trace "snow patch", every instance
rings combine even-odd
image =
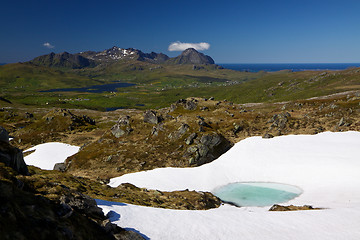
[[[54,165],[57,163],[61,163],[65,161],[68,157],[74,155],[79,151],[80,147],[58,142],[49,142],[51,143],[46,143],[38,145],[28,149],[23,152],[34,151],[34,152],[25,157],[24,156],[24,160],[27,165],[31,165],[47,170],[53,170]]]
[[[277,137],[270,139],[263,139],[259,137],[252,137],[239,142],[227,152],[211,163],[195,168],[165,168],[129,174],[116,178],[111,179],[110,185],[115,187],[122,183],[128,182],[140,187],[170,191],[185,189],[203,191],[211,191],[217,187],[235,182],[250,182],[255,181],[282,183],[300,187],[304,192],[299,196],[285,204],[308,205],[325,208],[321,210],[286,212],[268,212],[269,207],[247,207],[239,208],[225,204],[219,208],[203,211],[195,211],[160,209],[119,203],[103,202],[98,203],[105,212],[113,211],[122,216],[115,223],[124,228],[134,228],[152,239],[184,239],[216,239],[279,240],[292,239],[296,240],[315,239],[323,240],[332,239],[360,239],[360,132],[348,132],[338,133],[326,132],[315,135],[294,135]]]

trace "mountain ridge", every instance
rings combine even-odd
[[[138,61],[156,64],[167,64],[171,65],[184,64],[204,64],[206,65],[215,63],[211,57],[203,54],[192,48],[184,50],[179,56],[171,58],[165,54],[153,52],[149,53],[145,53],[140,50],[132,48],[128,48],[126,49],[115,46],[98,52],[94,51],[88,51],[72,54],[67,52],[57,53],[52,52],[35,58],[29,62],[36,65],[49,67],[79,69],[89,67],[94,67],[103,63],[113,63],[121,61]]]

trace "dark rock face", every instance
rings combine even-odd
[[[19,149],[10,145],[7,131],[2,127],[0,127],[0,162],[2,162],[7,166],[12,168],[13,169],[17,172],[23,175],[29,175],[29,172],[26,163],[24,162],[23,155],[22,151]]]
[[[49,67],[68,68],[77,69],[87,67],[93,67],[96,65],[94,61],[77,54],[71,54],[67,52],[60,53],[56,54],[52,52],[52,53],[34,58],[31,62],[36,65],[44,66]]]
[[[187,150],[185,157],[189,157],[189,164],[194,165],[201,165],[210,162],[214,160],[227,151],[232,147],[231,143],[221,135],[216,133],[209,135],[203,135],[200,139],[200,143],[194,146],[190,146]],[[195,137],[194,135],[191,137]],[[188,141],[189,143],[192,141]]]
[[[74,209],[78,211],[83,214],[87,215],[96,219],[100,219],[104,220],[105,218],[104,213],[103,215],[102,209],[97,206],[96,201],[88,196],[78,192],[75,192],[75,193],[64,195],[60,198],[60,204],[65,205],[66,205],[72,209]]]
[[[215,63],[213,59],[209,56],[200,53],[193,48],[189,48],[182,52],[179,56],[174,58],[170,58],[166,63],[171,64],[213,64]]]
[[[60,197],[60,201],[50,200],[38,194],[33,193],[37,191],[33,187],[34,184],[26,182],[27,178],[22,178],[23,183],[17,178],[18,176],[9,168],[0,163],[0,224],[1,228],[0,235],[0,239],[8,240],[19,239],[56,239],[65,240],[69,239],[90,240],[100,239],[109,240],[124,239],[128,240],[133,239],[144,239],[141,235],[135,232],[127,231],[110,222],[99,207],[97,207],[95,200],[83,194],[71,190],[64,186],[67,190],[66,194]]]

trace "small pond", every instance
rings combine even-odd
[[[121,88],[128,87],[136,85],[136,84],[120,82],[116,82],[114,83],[98,85],[93,85],[88,87],[76,88],[67,88],[53,89],[41,91],[39,92],[83,92],[98,93],[109,92],[113,92],[117,91],[117,88]]]
[[[303,191],[299,188],[291,185],[277,183],[263,182],[240,182],[229,184],[219,187],[212,191],[213,194],[218,197],[224,202],[236,205],[237,206],[256,206],[260,207],[265,206],[272,206],[270,205],[286,202],[300,195]]]

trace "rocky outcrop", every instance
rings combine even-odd
[[[315,208],[310,205],[296,206],[293,205],[285,206],[275,204],[268,210],[271,211],[290,211],[307,210],[320,210],[323,208]]]
[[[214,160],[227,151],[232,147],[232,144],[220,134],[214,133],[215,134],[204,135],[200,138],[199,143],[195,145],[191,145],[187,150],[185,157],[189,157],[189,165],[201,165],[210,162]],[[192,134],[191,138],[186,139],[186,142],[191,143],[190,139],[193,141],[197,135]]]
[[[9,142],[9,138],[8,133],[5,128],[4,128],[0,126],[0,162],[3,162],[6,166],[10,167],[16,171],[17,172],[23,175],[29,175],[29,172],[27,166],[24,161],[23,156],[23,154],[21,150],[17,148],[12,146]]]
[[[65,239],[77,239],[81,240],[90,239],[103,239],[107,240],[124,239],[144,239],[139,233],[127,231],[110,222],[97,205],[95,200],[83,194],[70,189],[66,186],[50,182],[46,182],[47,185],[54,185],[52,192],[47,192],[46,188],[36,189],[44,184],[41,178],[37,180],[30,177],[19,177],[16,172],[7,167],[2,163],[0,163],[0,224],[1,228],[0,235],[0,239],[8,240],[17,239]]]
[[[119,120],[118,121],[111,129],[111,133],[117,138],[118,138],[125,135],[130,133],[133,130],[130,125],[130,117],[126,115],[127,116],[120,116]]]
[[[290,113],[286,112],[284,113],[274,114],[271,119],[269,119],[267,123],[271,123],[271,124],[268,129],[268,132],[263,135],[263,138],[270,138],[274,136],[277,136],[282,135],[282,132],[286,127],[289,121],[290,116],[291,117]]]
[[[184,99],[181,99],[175,102],[175,103],[171,105],[170,110],[170,111],[174,111],[178,106],[182,106],[184,109],[189,110],[196,110],[197,106],[197,100],[195,99],[188,100]]]
[[[147,110],[144,115],[144,122],[152,124],[157,124],[161,122],[162,121],[162,117],[157,115],[157,112],[153,110]]]

